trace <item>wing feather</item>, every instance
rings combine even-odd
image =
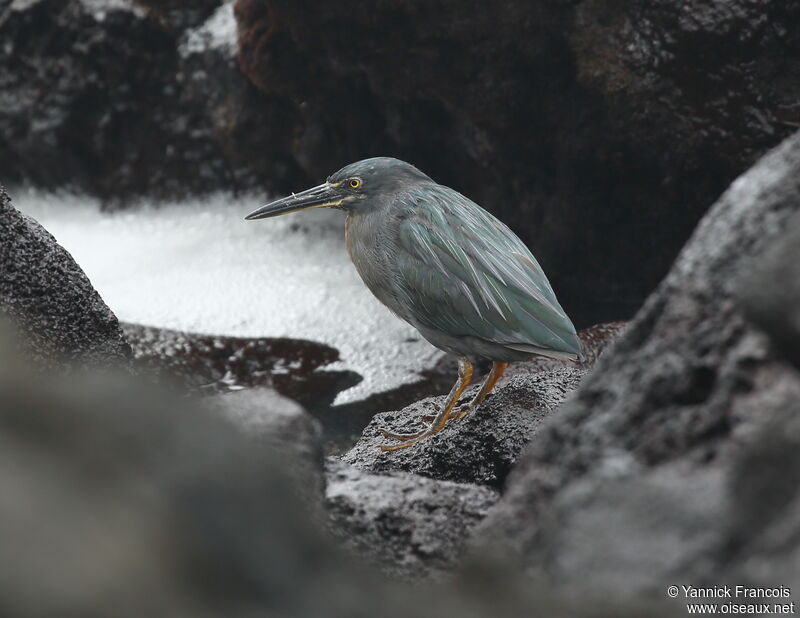
[[[500,221],[461,194],[440,185],[425,185],[424,190],[412,189],[397,206],[401,213],[398,235],[399,252],[396,258],[398,294],[402,295],[414,319],[425,326],[455,336],[473,336],[516,349],[548,350],[569,355],[580,354],[580,344],[573,325],[558,302],[550,284],[534,256],[516,235]]]

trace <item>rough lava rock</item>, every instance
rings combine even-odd
[[[766,585],[800,585],[800,546],[796,520],[800,471],[798,458],[797,403],[800,399],[800,374],[780,358],[763,332],[747,322],[737,302],[739,281],[760,263],[760,255],[780,238],[789,221],[800,211],[800,134],[795,134],[732,184],[703,220],[665,280],[652,295],[624,335],[599,362],[572,399],[542,428],[528,451],[519,458],[501,501],[481,526],[479,545],[515,557],[526,570],[544,577],[555,589],[607,596],[663,598],[665,587],[679,581]],[[769,292],[768,285],[750,294]]]
[[[94,289],[86,276],[67,251],[63,249],[51,235],[35,221],[16,210],[4,188],[0,185],[0,315],[10,320],[20,332],[20,342],[26,354],[41,364],[48,365],[74,361],[95,364],[114,364],[127,362],[130,355],[130,349],[123,336],[116,318]]]
[[[268,445],[246,438],[228,422],[184,399],[179,400],[152,392],[146,385],[125,379],[50,376],[43,381],[23,368],[0,347],[0,481],[4,489],[0,518],[3,554],[0,558],[0,592],[6,614],[17,617],[50,616],[66,613],[88,617],[119,616],[356,616],[367,595],[359,595],[356,585],[370,585],[375,579],[346,561],[314,530],[287,477],[286,461]],[[298,470],[290,471],[298,483]]]
[[[327,461],[326,504],[330,528],[334,535],[343,540],[344,546],[392,575],[415,580],[450,572],[457,566],[466,542],[475,527],[485,516],[498,497],[497,491],[475,485],[433,480],[406,473],[371,474],[332,458]]]
[[[342,457],[343,461],[363,470],[372,472],[405,471],[440,480],[484,484],[500,488],[518,455],[550,413],[554,411],[577,386],[586,373],[585,369],[565,366],[560,369],[517,377],[495,390],[479,408],[460,420],[450,422],[441,432],[410,447],[393,452],[383,453],[378,449],[378,445],[396,443],[381,436],[379,427],[400,433],[414,431],[424,426],[423,416],[435,414],[434,406],[442,405],[447,396],[426,398],[401,410],[377,414],[365,429],[359,442]],[[461,402],[466,403],[477,391],[477,385],[467,391]]]

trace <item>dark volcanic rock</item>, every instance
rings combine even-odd
[[[330,527],[334,535],[343,540],[346,547],[391,574],[408,579],[420,579],[451,570],[456,566],[466,541],[475,527],[485,516],[499,496],[494,490],[474,485],[432,480],[405,473],[371,474],[329,458],[326,473],[327,482],[326,501]]]
[[[800,214],[790,221],[787,232],[754,268],[752,273],[744,278],[742,298],[748,317],[770,335],[773,343],[795,366],[800,367]]]
[[[128,0],[40,0],[0,4],[0,161],[5,184],[24,180],[41,187],[73,187],[88,191],[113,204],[133,194],[159,198],[183,196],[187,190],[197,192],[256,187],[265,174],[254,172],[262,166],[261,140],[275,139],[283,128],[270,120],[271,114],[255,88],[242,77],[235,65],[235,28],[230,3],[215,10],[204,24],[185,29],[213,11],[212,2],[172,3],[159,3],[161,11],[149,10]],[[281,179],[287,165],[276,164],[269,168],[269,178]]]
[[[121,333],[117,319],[93,288],[89,280],[67,251],[62,248],[51,235],[35,221],[16,210],[4,189],[0,185],[0,315],[10,320],[20,331],[22,345],[26,353],[42,364],[76,361],[101,364],[125,361],[130,354],[130,350]]]
[[[565,367],[516,378],[498,388],[478,409],[461,420],[450,422],[441,432],[410,447],[397,451],[382,454],[377,445],[395,443],[381,436],[379,428],[400,432],[416,431],[424,426],[423,416],[435,414],[434,405],[442,405],[447,396],[426,398],[399,411],[377,414],[366,428],[357,445],[342,457],[343,461],[370,472],[401,470],[437,479],[485,484],[500,488],[521,450],[531,439],[544,419],[576,388],[585,374],[584,369]],[[461,399],[464,403],[476,393],[476,385]]]
[[[415,163],[439,181],[457,188],[503,218],[530,243],[568,311],[581,325],[628,316],[661,279],[705,209],[739,173],[800,123],[800,29],[800,2],[644,0],[546,0],[506,2],[493,11],[476,11],[472,4],[449,0],[422,3],[388,0],[371,3],[368,10],[355,0],[323,4],[306,0],[236,0],[240,67],[269,98],[296,101],[281,119],[294,127],[287,149],[310,181],[318,181],[342,164],[371,155],[394,155]]]
[[[800,564],[796,514],[800,465],[797,455],[797,403],[800,399],[800,374],[776,356],[763,333],[747,323],[735,299],[739,280],[761,261],[757,257],[777,240],[793,215],[800,212],[800,134],[794,135],[733,183],[704,219],[669,274],[623,336],[584,381],[576,394],[540,432],[529,450],[518,461],[501,502],[485,522],[481,542],[509,555],[516,555],[527,569],[544,575],[556,587],[593,594],[663,596],[666,586],[680,581],[799,585],[798,569],[783,571],[789,561]]]
[[[161,379],[175,382],[181,389],[206,392],[226,392],[247,387],[269,386],[306,407],[329,405],[339,392],[358,382],[359,376],[353,372],[325,370],[326,366],[339,360],[338,350],[316,342],[286,338],[247,338],[200,334],[122,323],[123,332],[134,353],[134,367],[141,372]]]

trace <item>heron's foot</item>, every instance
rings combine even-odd
[[[398,433],[383,429],[378,429],[385,438],[397,440],[402,444],[388,446],[380,444],[379,448],[384,452],[396,450],[410,446],[423,439],[436,434],[444,428],[449,420],[453,419],[452,410],[449,414],[445,414],[440,406],[434,404],[434,408],[437,412],[436,416],[428,415],[421,416],[428,424],[425,428],[415,432],[405,433]]]
[[[436,421],[441,413],[441,407],[436,404],[432,404],[436,414],[427,414],[420,417],[428,425],[423,429],[415,432],[403,433],[397,433],[383,428],[379,428],[380,433],[387,438],[403,441],[405,441],[418,438],[427,432]]]
[[[405,436],[402,438],[397,438],[397,434],[392,434],[385,432],[383,432],[386,437],[403,440],[398,444],[394,445],[379,445],[378,448],[383,452],[387,452],[394,451],[410,447],[418,442],[423,440],[438,433],[444,428],[444,424],[433,424],[425,430],[412,437]]]
[[[401,441],[395,445],[380,445],[379,447],[382,452],[394,451],[411,446],[419,441],[439,433],[453,416],[453,408],[471,381],[472,373],[472,365],[467,357],[461,357],[459,361],[459,379],[451,390],[443,407],[434,406],[438,413],[427,428],[415,433],[397,433],[382,429],[380,430],[384,437]]]
[[[393,439],[401,441],[407,441],[417,439],[424,435],[428,431],[430,427],[426,427],[425,429],[416,432],[404,433],[397,433],[381,428],[379,428],[380,433],[386,438]]]
[[[433,414],[425,414],[421,416],[421,420],[430,425],[434,423],[438,419],[442,412],[442,406],[438,404],[431,402],[430,406],[433,410]]]

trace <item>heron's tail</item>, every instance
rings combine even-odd
[[[559,360],[566,360],[581,363],[587,360],[581,350],[577,352],[568,352],[544,348],[528,344],[516,343],[505,343],[505,347],[522,352],[539,355]]]

